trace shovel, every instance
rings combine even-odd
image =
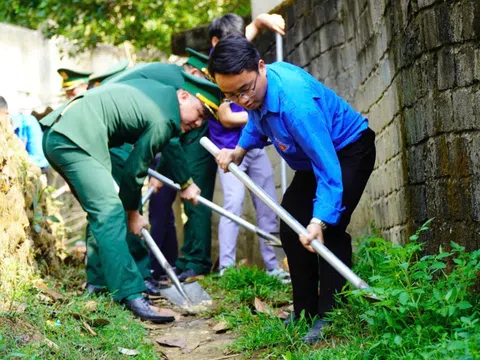
[[[197,281],[196,281],[182,285],[173,269],[149,233],[146,229],[142,229],[141,231],[143,239],[144,239],[148,247],[159,262],[174,285],[160,290],[161,295],[165,297],[175,304],[194,312],[194,305],[206,307],[204,308],[211,306],[211,298],[205,290],[200,285]],[[146,194],[142,199],[142,206],[146,202],[153,193],[153,188],[150,188]]]
[[[237,165],[232,162],[228,166],[228,170],[233,174],[248,188],[259,198],[299,235],[308,235],[308,231],[293,217],[282,207],[278,204],[262,189],[255,184]],[[318,254],[342,275],[346,280],[350,282],[358,289],[371,289],[369,285],[358,276],[329,250],[326,246],[319,241],[315,239],[310,244]],[[202,137],[200,144],[215,157],[219,151],[218,147],[211,142],[208,138]],[[367,296],[376,300],[375,293]]]
[[[205,206],[209,208],[213,211],[227,218],[250,231],[253,232],[265,240],[265,244],[269,246],[282,247],[280,239],[252,224],[238,216],[226,210],[212,202],[206,199],[199,195],[197,197],[197,201]],[[157,179],[168,186],[178,191],[181,190],[180,186],[168,178],[149,168],[148,173],[149,175]]]

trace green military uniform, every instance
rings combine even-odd
[[[175,88],[165,85],[153,80],[138,79],[124,82],[111,84],[94,89],[64,105],[42,120],[42,124],[49,129],[44,134],[44,151],[50,163],[65,179],[87,214],[92,231],[98,243],[100,258],[107,287],[113,293],[114,299],[119,300],[146,290],[142,276],[129,251],[126,240],[127,232],[124,210],[137,210],[141,195],[141,190],[148,168],[156,153],[161,151],[171,138],[179,135],[181,131],[179,107]],[[125,143],[135,143],[135,147],[125,162],[118,195],[115,190],[109,148],[119,146]],[[199,92],[209,97],[219,89],[212,90],[209,84],[186,78],[196,84]]]
[[[97,286],[102,287],[106,286],[106,284],[101,263],[98,244],[89,226],[87,224],[86,235],[87,261],[86,265],[87,283]],[[127,242],[129,250],[139,271],[145,280],[151,277],[150,269],[149,252],[145,245],[144,241],[132,233],[127,232]],[[112,169],[112,175],[118,187],[121,182],[121,177],[123,173],[123,168],[125,163],[133,149],[132,144],[124,144],[124,145],[110,149],[110,154]],[[107,79],[116,75],[124,71],[129,64],[127,60],[123,60],[104,71],[92,73],[89,77],[89,85],[92,87],[97,87]],[[140,213],[142,208],[140,205]]]
[[[188,218],[188,220],[184,227],[184,241],[181,251],[182,256],[177,261],[177,267],[183,270],[192,269],[198,274],[209,273],[212,265],[211,256],[211,210],[206,207],[196,207],[189,203],[183,207]],[[211,201],[213,197],[217,167],[215,160],[199,142],[203,136],[209,136],[208,131],[208,122],[204,122],[203,126],[184,135],[182,141],[191,175],[195,183],[199,186],[202,191],[202,196]],[[186,63],[202,71],[208,79],[208,57],[189,48],[186,49],[189,54],[189,58]]]
[[[202,196],[212,201],[217,167],[214,158],[200,145],[199,140],[204,136],[208,136],[208,123],[204,122],[200,128],[193,130],[170,142],[169,146],[162,151],[162,156],[157,167],[159,172],[171,177],[176,183],[183,184],[192,178],[202,192]],[[188,220],[184,228],[184,243],[180,252],[185,256],[177,260],[177,267],[182,270],[191,269],[200,274],[209,273],[212,264],[210,255],[211,251],[211,210],[203,206],[194,206],[190,203],[185,203],[184,207]],[[178,79],[175,75],[180,67],[176,65],[170,65],[158,63],[141,64],[134,68],[106,80],[106,82],[119,82],[130,79],[137,78],[153,79],[172,86],[178,86]],[[188,49],[191,56],[187,62],[190,66],[206,68],[205,56]],[[181,168],[173,166],[175,162],[183,162],[188,164],[189,172],[183,172],[185,168]],[[218,106],[217,100],[210,106]]]

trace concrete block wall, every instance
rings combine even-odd
[[[111,46],[101,45],[93,51],[77,53],[69,42],[65,38],[46,39],[40,32],[0,22],[0,49],[2,56],[0,56],[0,95],[6,97],[13,112],[22,111],[29,113],[33,110],[43,111],[46,106],[57,107],[63,100],[63,95],[61,91],[61,78],[55,70],[61,67],[69,67],[89,71],[103,71],[117,62],[126,57],[123,49]]]

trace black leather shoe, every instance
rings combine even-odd
[[[290,313],[288,317],[284,320],[284,325],[287,329],[292,323],[294,327],[300,318],[293,312],[291,313]]]
[[[176,319],[172,316],[163,316],[151,309],[147,299],[143,296],[132,300],[128,300],[124,301],[125,306],[131,311],[132,311],[134,315],[145,321],[148,320],[160,324],[172,322]]]
[[[180,282],[184,282],[187,278],[198,276],[201,275],[195,272],[195,271],[191,269],[188,269],[182,272],[182,273],[178,275],[178,280],[179,278]]]
[[[325,327],[329,326],[330,324],[329,322],[319,319],[320,320],[316,320],[312,327],[309,331],[301,340],[306,343],[309,344],[313,344],[317,342],[322,334]]]
[[[96,295],[106,293],[108,292],[108,289],[105,287],[97,285],[89,284],[87,284],[86,289],[87,293]]]
[[[158,296],[160,295],[160,291],[153,280],[154,279],[144,279],[144,283],[147,289],[147,292],[149,295]]]

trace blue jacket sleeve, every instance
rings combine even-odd
[[[290,131],[296,142],[311,160],[312,167],[317,181],[316,197],[314,200],[313,213],[313,217],[320,219],[328,224],[337,225],[343,210],[342,203],[343,189],[341,169],[337,154],[334,147],[324,112],[314,98],[302,100],[302,108],[295,107],[287,113],[291,127]]]
[[[26,149],[32,161],[38,166],[42,168],[48,166],[48,162],[44,155],[42,147],[42,140],[43,134],[39,123],[36,118],[30,115],[26,115],[26,130],[27,134],[26,145]]]
[[[244,149],[249,150],[255,148],[263,148],[271,143],[267,142],[267,137],[259,131],[253,120],[249,118],[248,122],[243,129],[238,143],[238,146]]]

